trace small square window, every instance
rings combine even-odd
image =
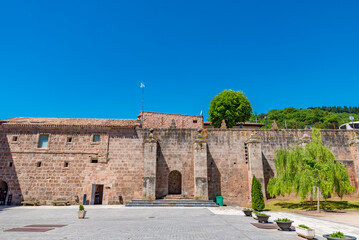
[[[13,136],[12,139],[13,142],[17,142],[18,140],[18,136]]]
[[[93,135],[93,142],[100,142],[100,135]]]
[[[42,134],[44,135],[40,135],[39,139],[38,148],[47,148],[48,146],[49,135],[47,134]]]
[[[64,165],[65,168],[68,168],[69,166],[69,162],[65,162]]]
[[[42,165],[42,163],[41,162],[37,162],[36,165],[37,167],[41,167]]]
[[[9,162],[9,167],[12,167],[13,166],[13,162]]]
[[[72,143],[72,139],[73,141],[72,137],[67,137],[67,143]]]
[[[91,158],[91,163],[98,163],[98,158]]]
[[[193,120],[193,123],[197,123],[197,120]]]

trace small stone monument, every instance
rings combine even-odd
[[[277,122],[276,124],[275,120],[273,120],[272,127],[272,129],[278,129]]]
[[[220,129],[227,129],[226,123],[224,119],[223,118]]]
[[[175,129],[176,128],[176,124],[174,119],[172,119],[171,126],[170,127],[171,129]]]

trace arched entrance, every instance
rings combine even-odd
[[[0,205],[5,205],[6,198],[8,191],[8,186],[6,182],[1,180],[0,181]]]
[[[171,171],[168,176],[168,194],[181,194],[182,182],[182,177],[180,172],[176,170],[172,171]]]

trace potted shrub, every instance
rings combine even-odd
[[[309,239],[313,239],[315,236],[315,230],[308,227],[309,226],[303,225],[302,224],[297,227],[296,226],[296,231],[299,236]]]
[[[247,216],[252,216],[252,212],[254,212],[252,210],[247,208],[248,209],[244,209],[243,211],[246,217]]]
[[[262,213],[258,213],[260,212],[256,213],[258,220],[259,223],[267,223],[270,216],[271,215],[269,215]]]
[[[330,234],[326,234],[322,236],[328,240],[340,240],[344,239],[355,240],[358,238],[352,236],[346,235],[345,235],[341,232],[337,232]]]
[[[84,219],[86,214],[86,212],[83,205],[81,205],[79,206],[78,217],[80,219]]]
[[[275,221],[280,229],[283,230],[290,230],[291,226],[293,222],[294,221],[289,220],[291,219],[285,218],[279,218],[276,220]]]

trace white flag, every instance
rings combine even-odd
[[[141,82],[140,88],[144,88],[146,86]]]
[[[203,113],[203,110],[201,110],[200,115],[201,117]]]

